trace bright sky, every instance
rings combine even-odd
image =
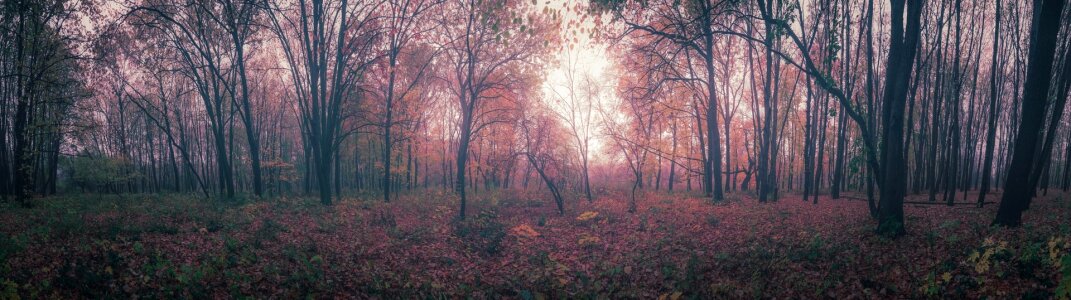
[[[570,46],[562,47],[556,55],[555,65],[548,69],[542,89],[550,107],[554,109],[562,116],[569,116],[570,112],[565,110],[566,106],[553,104],[554,98],[559,97],[569,97],[569,82],[567,74],[570,67],[574,68],[575,84],[575,96],[578,101],[591,101],[598,102],[605,107],[614,107],[610,105],[618,100],[613,85],[617,80],[609,72],[612,62],[609,56],[606,44],[592,40],[585,31],[594,27],[594,23],[590,19],[582,21],[581,15],[575,11],[562,9],[566,5],[573,5],[573,2],[564,0],[542,0],[537,6],[541,11],[543,7],[548,7],[562,11],[562,25],[574,22],[581,22],[569,28],[562,28],[563,40],[577,40]],[[600,130],[601,123],[597,106],[593,106],[591,128],[577,128],[580,132],[589,131],[592,137],[589,150],[590,158],[593,163],[605,162],[610,159],[603,159],[605,148],[607,143]],[[589,74],[600,86],[601,94],[597,99],[589,99],[584,91],[586,83],[584,81],[585,74]],[[569,124],[564,124],[567,129]]]

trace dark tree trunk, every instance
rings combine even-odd
[[[1031,175],[1036,153],[1039,136],[1043,121],[1041,117],[1045,114],[1056,45],[1056,38],[1061,26],[1060,16],[1066,0],[1035,0],[1036,13],[1031,32],[1031,45],[1022,105],[1021,117],[1004,191],[998,211],[993,223],[998,226],[1017,227],[1021,224],[1021,213],[1026,209],[1032,194],[1029,178]]]
[[[1058,86],[1055,87],[1055,102],[1052,106],[1053,110],[1049,117],[1049,122],[1048,127],[1045,133],[1040,155],[1034,164],[1033,171],[1030,177],[1030,188],[1032,195],[1036,195],[1038,184],[1044,174],[1047,175],[1050,160],[1057,131],[1064,112],[1068,94],[1068,89],[1071,84],[1071,79],[1067,78],[1071,75],[1071,63],[1067,63],[1071,56],[1071,47],[1065,47],[1063,57],[1063,65]],[[1028,200],[1026,207],[1028,210],[1030,201]]]
[[[464,219],[466,214],[466,195],[465,191],[466,181],[466,171],[470,141],[472,131],[471,127],[472,119],[472,107],[463,107],[462,118],[460,125],[460,134],[457,152],[455,186],[455,190],[459,195],[460,206],[459,207],[459,218]],[[475,99],[470,101],[476,101]]]
[[[987,124],[986,144],[985,149],[983,166],[981,170],[981,180],[977,202],[978,207],[983,207],[986,194],[989,192],[991,179],[993,175],[993,157],[995,145],[995,139],[999,114],[999,100],[1000,91],[997,80],[1003,65],[998,55],[1000,46],[1000,33],[1002,13],[1002,9],[1001,0],[996,0],[995,14],[996,21],[993,34],[992,60],[990,65],[991,69],[989,84],[989,113]]]
[[[906,174],[903,148],[904,116],[908,85],[919,40],[921,12],[923,4],[922,0],[892,0],[891,34],[883,112],[884,131],[882,147],[883,169],[880,203],[878,209],[878,222],[877,233],[895,238],[905,233],[903,218],[903,200],[905,193]],[[905,23],[904,16],[905,8],[907,12],[907,18]]]

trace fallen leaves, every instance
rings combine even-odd
[[[541,196],[488,196],[501,202],[478,202],[465,222],[454,221],[456,198],[403,196],[391,203],[347,200],[327,209],[292,198],[276,203],[260,202],[216,210],[197,207],[160,211],[77,212],[70,220],[54,220],[55,215],[22,210],[0,212],[0,233],[13,238],[21,236],[19,249],[9,255],[10,275],[0,274],[0,282],[11,282],[25,296],[31,288],[77,298],[80,286],[56,282],[98,276],[97,293],[167,297],[156,290],[204,291],[204,298],[226,298],[231,292],[268,298],[296,298],[310,292],[321,297],[358,298],[387,294],[407,298],[527,298],[582,298],[589,294],[605,298],[683,299],[695,296],[714,298],[942,298],[1019,297],[1028,293],[1056,296],[1071,289],[1070,262],[1068,234],[1059,228],[1068,221],[1068,202],[1037,200],[1038,209],[1028,210],[1029,229],[997,230],[987,226],[993,210],[942,206],[906,207],[910,235],[894,242],[874,236],[865,202],[821,199],[818,205],[789,198],[762,205],[749,198],[713,206],[706,198],[649,193],[637,201],[638,211],[629,213],[626,197],[612,194],[599,201],[570,204],[575,217],[559,217],[554,207],[524,205]],[[1042,262],[1029,274],[1018,269],[1020,257],[1037,257]],[[54,224],[75,223],[68,230]],[[34,284],[52,282],[49,288]]]
[[[598,212],[594,211],[588,211],[579,215],[576,219],[576,220],[581,221],[587,221],[596,218],[599,214]]]
[[[583,247],[592,246],[599,244],[601,240],[598,236],[594,236],[586,234],[582,234],[580,239],[579,239],[577,243],[578,245]]]
[[[515,236],[527,238],[535,238],[541,235],[530,226],[526,224],[521,224],[510,229],[510,234]]]
[[[680,299],[683,294],[684,293],[677,291],[679,292],[667,293],[661,294],[658,298],[658,300],[676,300]]]

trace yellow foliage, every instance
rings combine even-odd
[[[599,237],[595,236],[588,235],[584,235],[578,240],[578,245],[583,246],[595,245],[599,243],[601,241]]]
[[[991,238],[986,238],[983,243],[982,250],[981,251],[977,250],[971,253],[967,260],[969,264],[974,266],[975,271],[980,274],[986,273],[991,267],[993,256],[1007,250],[1007,242],[1002,241],[997,243]]]
[[[511,228],[510,233],[513,235],[521,237],[532,238],[538,237],[541,235],[530,226],[526,224],[522,224]]]
[[[581,221],[585,221],[593,219],[598,216],[598,212],[594,211],[588,211],[581,214],[581,215],[576,218],[576,220]]]
[[[1062,258],[1071,248],[1071,241],[1058,237],[1053,237],[1049,239],[1048,246],[1049,257],[1051,262],[1053,262],[1054,265],[1058,270],[1061,266],[1061,262]]]

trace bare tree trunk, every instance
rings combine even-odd
[[[1060,27],[1060,17],[1066,0],[1036,0],[1035,7],[1038,11],[1033,22],[1031,44],[1022,104],[1021,120],[1004,191],[998,211],[993,223],[998,226],[1017,227],[1021,224],[1021,214],[1028,207],[1032,192],[1029,178],[1031,175],[1043,120],[1039,117],[1045,114],[1057,37]]]
[[[892,26],[883,110],[884,133],[881,153],[884,167],[881,188],[881,201],[878,208],[878,233],[888,236],[895,237],[905,234],[903,220],[903,201],[905,194],[906,175],[903,146],[904,122],[904,112],[908,85],[919,41],[921,12],[923,4],[922,0],[910,0],[905,4],[905,0],[892,0]],[[903,20],[905,7],[907,11],[907,21]]]

